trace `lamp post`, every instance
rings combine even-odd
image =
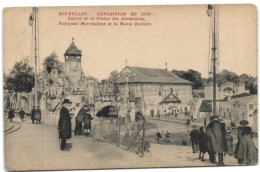
[[[209,17],[213,17],[213,23],[212,40],[212,46],[211,51],[212,49],[212,54],[213,72],[213,115],[217,115],[216,112],[216,63],[217,57],[216,53],[217,49],[217,39],[216,34],[218,31],[218,27],[217,22],[218,22],[216,18],[218,17],[218,6],[216,5],[208,5],[208,8],[207,13]]]
[[[38,105],[37,90],[38,92],[37,87],[37,20],[38,8],[34,7],[33,7],[31,15],[30,13],[29,21],[29,25],[33,27],[34,27],[34,46],[35,53],[34,57],[35,61],[35,79],[34,77],[35,81],[35,106],[37,107]],[[34,26],[33,25],[34,23]],[[33,37],[33,34],[32,35]]]

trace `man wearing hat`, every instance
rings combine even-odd
[[[192,147],[193,153],[197,153],[198,151],[198,142],[199,144],[198,139],[199,135],[199,131],[195,125],[193,125],[193,129],[190,134],[191,137],[190,140],[192,143]]]
[[[225,165],[224,164],[223,158],[223,154],[226,153],[227,149],[227,144],[225,134],[226,133],[225,129],[221,123],[218,119],[218,116],[214,115],[215,116],[210,117],[210,122],[208,126],[207,127],[206,131],[208,138],[208,146],[210,159],[211,163],[215,163],[216,161],[216,153],[218,153],[218,157],[219,161],[218,165],[221,166]]]
[[[75,119],[76,124],[75,128],[74,135],[81,135],[82,133],[82,123],[84,120],[84,118],[87,112],[86,111],[87,106],[85,104],[79,111]]]
[[[85,136],[89,136],[91,127],[91,120],[93,120],[93,119],[90,114],[90,108],[88,107],[86,107],[86,114],[84,118],[84,122]]]
[[[71,103],[69,99],[64,99],[64,101],[62,103],[62,107],[60,111],[60,116],[58,124],[59,134],[59,139],[61,139],[61,143],[60,148],[62,151],[66,151],[68,149],[65,149],[66,145],[66,140],[71,138],[71,119],[70,115],[69,110],[68,110]]]

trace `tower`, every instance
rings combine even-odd
[[[69,78],[72,83],[74,88],[78,88],[79,87],[79,83],[81,80],[82,75],[81,66],[81,59],[82,53],[81,55],[81,50],[79,50],[76,46],[74,42],[74,38],[72,38],[72,42],[66,51],[64,55],[65,61],[65,73],[68,78]]]

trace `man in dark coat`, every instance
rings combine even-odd
[[[86,114],[86,109],[83,107],[87,106],[85,104],[79,111],[75,119],[76,124],[75,128],[74,135],[81,135],[82,133],[82,123],[84,120],[84,118]]]
[[[19,112],[21,120],[22,121],[24,121],[24,117],[25,113],[22,107],[20,111],[21,112]]]
[[[62,151],[66,151],[68,149],[65,149],[66,145],[66,140],[71,138],[71,119],[69,111],[69,106],[71,103],[69,99],[64,99],[64,101],[62,103],[62,107],[60,111],[60,116],[58,124],[59,134],[59,139],[61,139],[61,144],[60,148]]]
[[[190,134],[191,137],[190,140],[192,143],[192,147],[193,153],[197,153],[198,151],[198,145],[199,141],[198,143],[199,139],[198,141],[199,133],[199,131],[194,124],[193,129]]]
[[[8,116],[9,120],[10,118],[10,123],[12,123],[12,121],[15,116],[14,115],[14,111],[12,107],[9,109]]]
[[[33,106],[33,108],[31,112],[31,119],[33,124],[34,124],[36,111],[35,106]]]
[[[91,120],[93,120],[93,119],[90,114],[90,108],[86,107],[85,106],[86,110],[86,114],[84,118],[84,122],[85,136],[89,136],[90,135],[91,125]]]
[[[37,106],[37,110],[36,108],[35,113],[36,124],[39,123],[40,125],[41,121],[41,111],[40,106]]]
[[[225,134],[226,132],[223,124],[218,120],[218,116],[213,116],[210,118],[210,122],[208,126],[207,127],[206,131],[208,139],[208,152],[210,157],[210,161],[213,163],[217,162],[216,161],[216,153],[218,153],[218,157],[219,161],[218,165],[221,166],[225,165],[224,164],[223,158],[223,154],[226,153],[227,149],[227,144]]]

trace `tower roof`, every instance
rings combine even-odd
[[[79,50],[76,46],[74,42],[74,38],[72,38],[72,42],[66,51],[64,55],[67,56],[74,55],[81,56],[81,50]]]

